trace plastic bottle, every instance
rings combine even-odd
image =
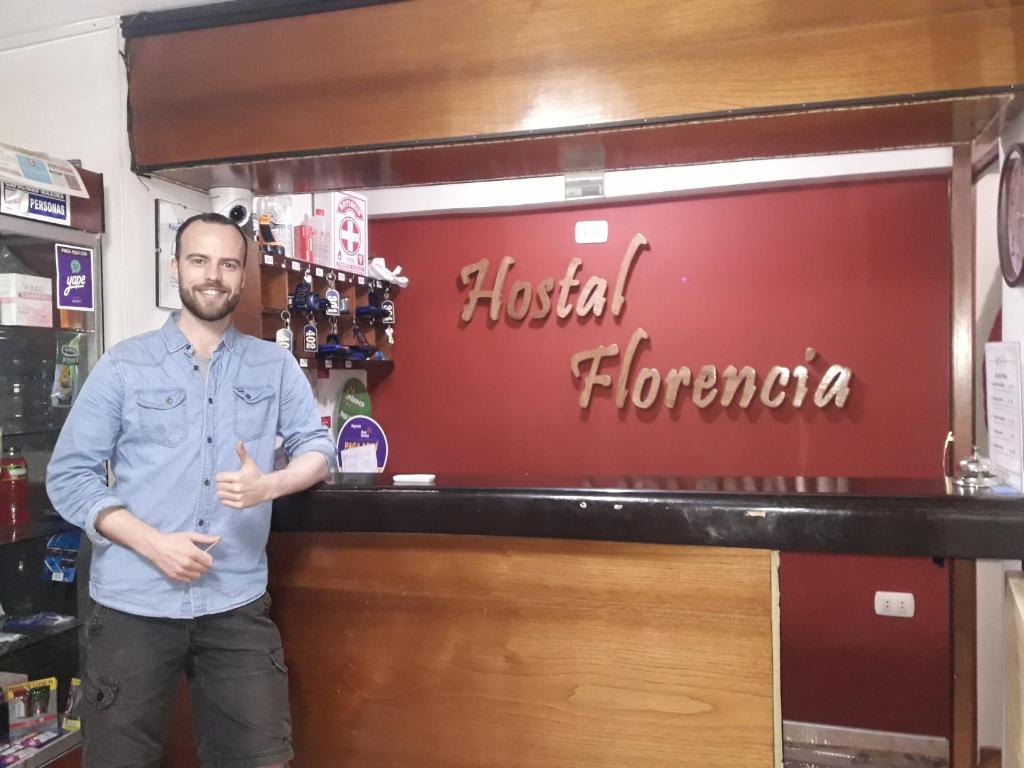
[[[4,452],[0,465],[0,527],[16,527],[28,523],[28,468],[26,460],[21,456],[17,446],[9,446]]]
[[[331,235],[325,210],[317,208],[311,220],[311,224],[313,228],[313,262],[328,267],[332,266],[331,253]]]
[[[314,230],[313,218],[308,214],[304,215],[302,223],[298,225],[294,228],[294,244],[295,258],[308,263],[314,262],[314,244],[313,240]]]

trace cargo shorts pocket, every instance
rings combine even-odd
[[[185,402],[186,396],[185,390],[180,388],[154,388],[137,390],[135,397],[139,422],[139,432],[142,440],[169,448],[175,448],[184,441],[188,433],[187,411]]]
[[[120,687],[118,683],[113,681],[95,680],[87,676],[81,682],[82,695],[85,702],[96,710],[106,710],[116,702]]]
[[[234,423],[236,436],[244,442],[265,436],[271,431],[271,407],[274,401],[275,391],[273,387],[268,385],[235,385],[232,387],[234,394]]]

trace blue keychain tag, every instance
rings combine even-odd
[[[339,316],[341,313],[341,297],[338,291],[332,288],[325,291],[325,297],[328,303],[326,311],[326,316]]]
[[[303,327],[303,350],[306,352],[316,352],[318,349],[318,342],[317,329],[315,325],[310,322]]]

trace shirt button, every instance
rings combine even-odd
[[[204,527],[205,525],[205,520],[200,519],[198,522],[198,527]]]
[[[204,482],[204,484],[205,486],[209,486],[211,482],[209,479],[205,479]]]
[[[166,398],[166,404],[170,405],[173,401],[171,397],[167,397],[169,398]]]
[[[193,368],[194,371],[198,371],[199,370],[199,366],[198,365],[194,365]]]
[[[207,443],[211,443],[213,442],[212,437],[207,437]]]
[[[208,402],[209,404],[213,404],[213,398],[208,398]]]
[[[192,345],[190,344],[186,344],[186,349],[192,350]]]

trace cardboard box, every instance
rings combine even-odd
[[[1,273],[0,278],[0,324],[42,327],[53,327],[53,319],[52,280],[46,277],[13,273]]]
[[[43,679],[8,685],[4,690],[8,714],[9,739],[13,741],[34,731],[49,730],[57,730],[57,679],[52,677]]]
[[[322,209],[326,215],[325,236],[318,232],[314,232],[314,262],[323,266],[350,274],[366,276],[368,263],[368,214],[366,198],[358,193],[348,192],[329,192],[313,194],[313,210]]]

